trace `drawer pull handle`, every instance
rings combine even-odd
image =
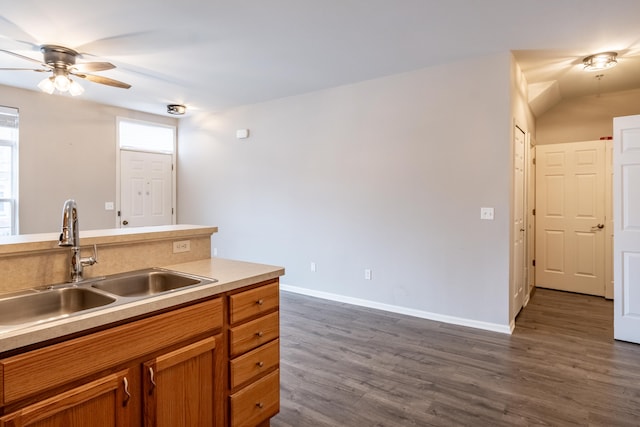
[[[255,364],[260,368],[262,368],[264,366],[264,362],[260,361]]]
[[[258,337],[263,337],[264,333],[262,331],[258,331],[255,335]]]
[[[264,304],[264,300],[262,299],[260,299],[256,301],[256,304],[260,306],[262,306]]]
[[[128,381],[126,377],[124,377],[123,380],[124,389],[125,397],[123,402],[123,406],[127,406],[128,403],[131,397],[131,395],[129,391],[129,385]]]
[[[150,386],[149,394],[151,394],[155,388],[157,384],[156,384],[154,375],[154,371],[152,367],[149,367],[149,371],[151,387]]]
[[[261,409],[265,406],[264,405],[262,402],[257,402],[256,404],[256,408],[257,407]]]

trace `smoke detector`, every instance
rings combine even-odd
[[[170,104],[168,105],[167,106],[167,112],[170,114],[177,115],[181,115],[185,114],[186,110],[186,106],[185,105],[175,104]]]

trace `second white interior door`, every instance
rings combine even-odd
[[[603,296],[605,292],[605,193],[605,162],[606,154],[604,141],[589,141],[585,142],[557,144],[537,146],[536,189],[536,286],[574,292]]]

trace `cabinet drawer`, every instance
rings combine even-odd
[[[279,413],[279,370],[276,370],[249,386],[230,396],[231,420],[231,427],[253,427]]]
[[[262,317],[230,329],[230,351],[232,357],[253,349],[278,337],[279,335],[279,312],[275,312]]]
[[[257,288],[229,296],[230,306],[230,323],[234,324],[263,313],[270,311],[279,306],[279,287],[277,282],[272,284],[262,286]]]
[[[279,362],[279,339],[278,339],[262,346],[250,352],[238,357],[230,362],[230,377],[232,389],[257,377],[265,372],[269,372],[273,368],[278,366]]]

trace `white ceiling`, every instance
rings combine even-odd
[[[185,103],[189,109],[211,111],[303,93],[492,53],[513,51],[529,83],[543,83],[564,98],[640,87],[640,1],[636,0],[301,0],[120,0],[101,1],[80,0],[0,0],[0,48],[41,60],[40,44],[58,44],[78,50],[84,55],[78,62],[107,60],[119,68],[95,74],[131,83],[133,88],[126,90],[80,81],[87,91],[81,97],[104,103],[164,115],[167,103]],[[619,51],[619,66],[610,69],[598,83],[594,74],[581,71],[581,59],[589,54],[608,50]],[[43,74],[27,71],[0,71],[0,84],[36,90]],[[36,65],[0,52],[0,67],[28,67]]]

